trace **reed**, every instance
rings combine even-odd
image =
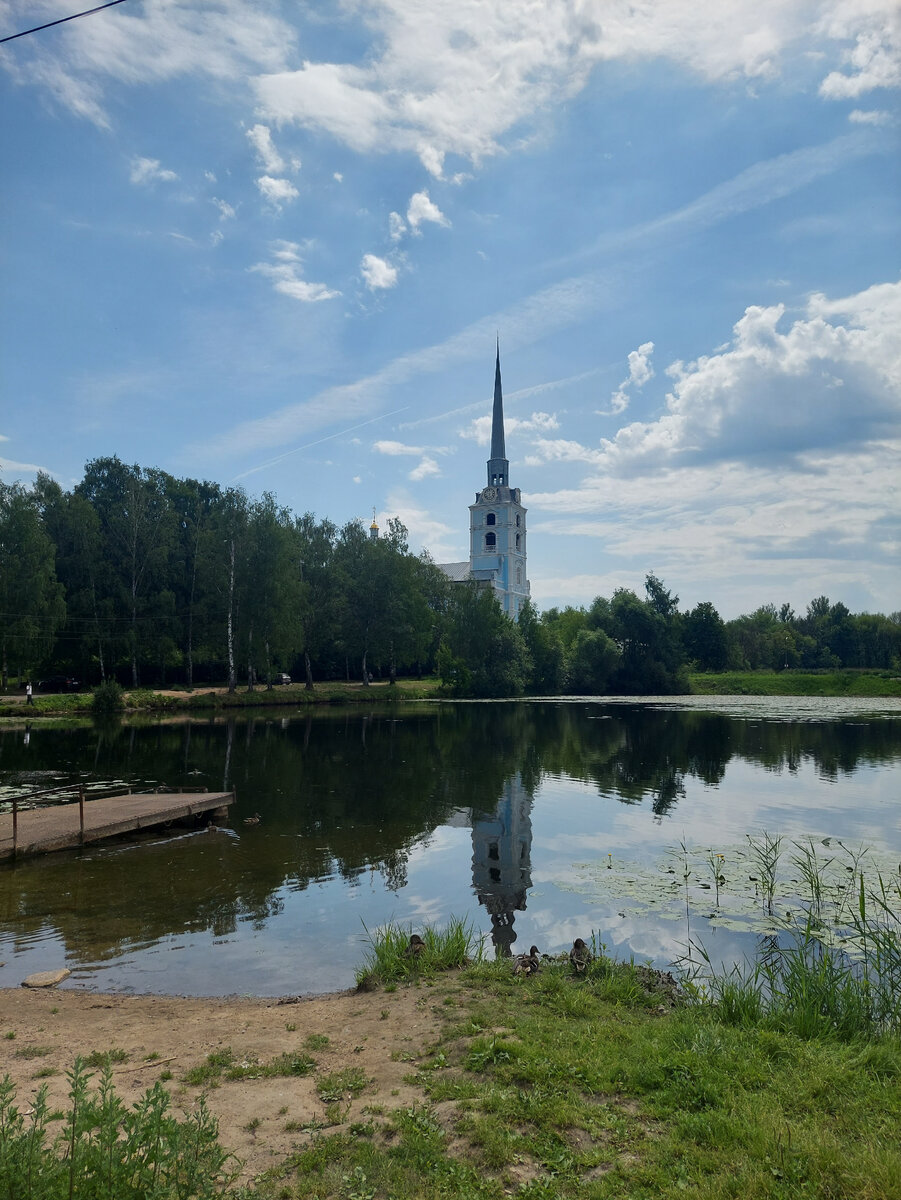
[[[420,935],[425,945],[419,954],[409,953],[411,930],[396,923],[390,923],[371,933],[364,924],[370,945],[362,966],[354,973],[358,989],[369,990],[378,986],[431,975],[482,960],[483,954],[483,938],[468,921],[452,917],[442,930],[426,924]]]

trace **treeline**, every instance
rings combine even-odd
[[[112,678],[127,686],[220,683],[270,686],[283,671],[303,680],[393,678],[399,673],[438,673],[447,693],[476,696],[572,693],[672,693],[686,691],[688,669],[897,667],[901,658],[901,616],[857,615],[821,596],[798,618],[786,604],[724,622],[710,602],[680,613],[676,597],[654,575],[647,576],[644,597],[624,588],[583,608],[551,609],[540,615],[528,604],[515,625],[505,617],[489,591],[450,582],[428,556],[411,554],[404,525],[394,519],[377,539],[357,520],[339,527],[308,512],[298,517],[268,494],[254,500],[240,490],[124,464],[114,457],[90,461],[81,482],[69,492],[42,473],[32,488],[0,482],[0,666],[4,688],[11,676],[66,674],[89,686]]]

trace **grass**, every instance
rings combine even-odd
[[[433,977],[440,972],[458,968],[482,957],[482,938],[468,921],[451,918],[447,926],[440,930],[428,925],[423,928],[420,934],[423,944],[422,953],[410,954],[410,937],[414,931],[391,922],[372,933],[367,929],[369,947],[363,965],[354,973],[358,988],[366,990],[407,980]]]
[[[896,1136],[901,1118],[901,1041],[887,1036],[845,1041],[815,1035],[805,1040],[792,1031],[729,1024],[713,1005],[683,1004],[664,977],[634,964],[617,964],[600,955],[582,976],[574,976],[565,959],[545,963],[535,978],[514,978],[509,964],[480,961],[434,984],[455,1002],[435,1007],[446,1019],[436,1027],[434,1042],[417,1056],[407,1082],[416,1085],[422,1099],[389,1113],[372,1105],[365,1127],[352,1124],[316,1135],[274,1178],[256,1184],[257,1200],[306,1200],[315,1197],[430,1197],[616,1200],[689,1195],[704,1200],[792,1200],[800,1196],[831,1200],[882,1200],[901,1195],[901,1146]]]
[[[260,1062],[254,1059],[238,1061],[231,1047],[208,1054],[204,1062],[188,1070],[183,1077],[183,1082],[206,1089],[218,1087],[223,1080],[230,1081],[246,1079],[307,1076],[317,1067],[315,1061],[300,1051],[285,1052],[265,1062]]]
[[[829,696],[890,697],[901,696],[901,674],[890,671],[848,669],[822,672],[795,670],[773,671],[766,670],[690,673],[689,678],[691,693],[700,695]]]

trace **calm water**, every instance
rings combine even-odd
[[[537,945],[550,953],[595,930],[609,949],[669,965],[686,943],[684,910],[672,902],[673,851],[685,843],[700,881],[706,852],[721,853],[730,879],[748,878],[742,858],[748,834],[762,831],[869,846],[880,866],[901,860],[901,701],[699,700],[653,702],[574,701],[410,706],[384,714],[331,710],[314,716],[271,714],[240,720],[97,729],[0,731],[0,793],[76,779],[238,789],[229,831],[159,836],[0,867],[0,986],[16,986],[29,972],[67,965],[73,972],[65,987],[204,995],[326,992],[350,986],[370,930],[391,919],[409,927],[465,916],[501,950]],[[752,936],[739,921],[707,922],[701,913],[691,928],[717,960],[742,956]],[[257,812],[260,825],[245,826],[242,818]]]

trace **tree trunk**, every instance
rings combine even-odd
[[[268,691],[273,689],[271,665],[270,648],[268,637],[265,641],[266,673],[266,685]]]
[[[362,682],[364,687],[369,687],[369,680],[367,666],[367,649],[364,649],[362,659]]]
[[[254,675],[252,653],[253,625],[251,623],[248,629],[247,654],[247,692],[254,692]]]
[[[230,548],[229,599],[228,608],[227,637],[228,671],[228,693],[234,693],[236,689],[236,677],[234,647],[234,621],[233,617],[235,578],[235,546],[233,537],[229,542]]]
[[[308,652],[305,648],[304,653],[305,675],[305,690],[313,691],[314,687],[312,674],[310,657]]]

